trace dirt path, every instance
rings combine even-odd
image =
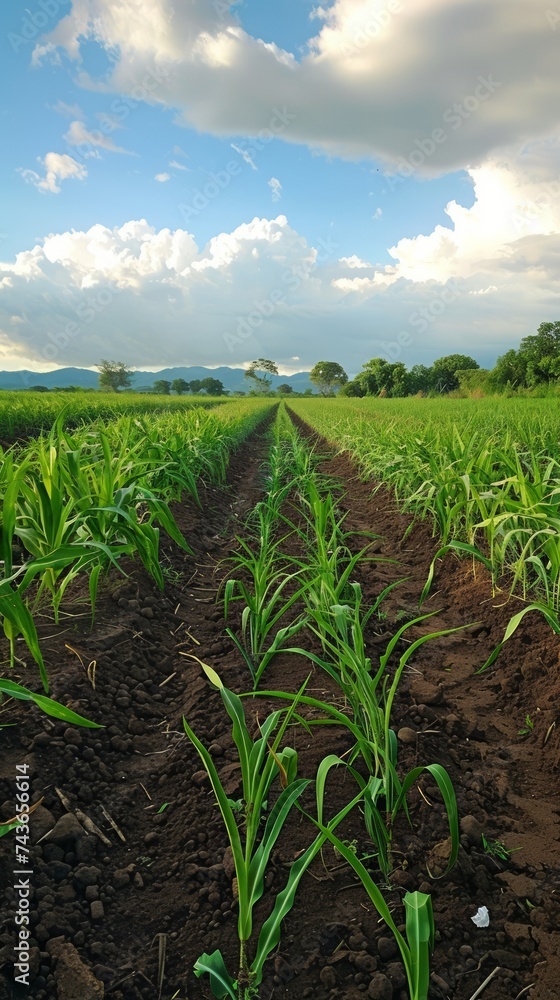
[[[266,452],[262,435],[255,435],[230,465],[227,488],[204,490],[202,511],[187,503],[175,513],[197,555],[188,558],[169,543],[164,547],[168,584],[163,596],[137,568],[126,579],[112,576],[100,601],[93,631],[77,600],[58,630],[46,618],[42,630],[53,696],[106,725],[103,731],[74,730],[16,704],[0,717],[19,726],[1,731],[0,798],[4,819],[13,814],[15,765],[29,763],[34,798],[43,798],[30,823],[35,844],[31,853],[32,987],[13,985],[13,839],[3,838],[1,848],[0,1000],[32,996],[38,1000],[88,1000],[106,995],[114,1000],[158,1000],[159,947],[165,944],[162,999],[202,1000],[210,991],[190,970],[199,953],[219,947],[234,967],[236,914],[224,832],[205,774],[181,727],[183,714],[209,749],[232,798],[239,785],[231,739],[219,696],[210,690],[196,662],[179,654],[192,653],[214,666],[234,691],[248,690],[247,671],[224,632],[223,614],[215,603],[220,564],[260,490],[259,463]],[[427,779],[411,797],[412,832],[402,824],[396,831],[399,866],[388,898],[397,907],[406,887],[433,892],[437,934],[430,997],[468,1000],[493,968],[500,967],[482,1000],[557,998],[560,848],[559,741],[555,723],[558,691],[558,640],[535,619],[507,644],[493,669],[479,678],[473,675],[502,634],[511,609],[497,608],[482,574],[474,581],[466,564],[447,560],[427,609],[438,611],[429,628],[480,622],[476,627],[425,645],[416,657],[396,709],[403,768],[437,761],[448,767],[456,787],[463,830],[459,864],[449,878],[431,882],[426,864],[434,871],[446,829],[438,794]],[[269,961],[260,997],[404,1000],[408,996],[395,945],[347,867],[328,850],[304,880],[275,957]],[[373,496],[346,458],[327,460],[322,470],[343,479],[349,527],[380,534],[378,554],[400,562],[362,565],[360,580],[370,603],[388,581],[408,577],[386,603],[387,620],[377,623],[369,635],[372,656],[381,651],[403,614],[414,613],[435,545],[424,525],[415,526],[402,541],[409,524],[382,489]],[[346,750],[345,736],[331,728],[297,733],[302,773],[310,775],[324,754]],[[288,866],[310,839],[309,831],[295,819],[274,853],[266,887],[274,893],[283,887]],[[271,662],[266,683],[294,691],[308,672],[308,661],[284,655]],[[107,842],[88,834],[66,813],[55,788],[97,822]],[[508,861],[490,857],[481,848],[481,833],[516,850]],[[337,773],[330,791],[333,811],[349,799],[348,787]],[[344,835],[368,850],[357,815]],[[470,918],[482,904],[490,910],[490,927],[476,928]],[[535,726],[525,738],[517,735],[528,713]],[[309,683],[320,693],[326,685],[317,673]],[[262,719],[267,708],[262,699],[255,707]],[[268,911],[263,898],[256,919]]]

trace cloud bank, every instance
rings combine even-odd
[[[41,244],[0,266],[0,351],[59,365],[93,365],[102,356],[118,357],[135,366],[153,367],[185,363],[238,365],[256,356],[268,356],[286,364],[297,355],[306,368],[322,357],[339,361],[351,372],[372,356],[381,355],[411,364],[466,349],[483,364],[492,364],[496,356],[536,329],[541,321],[560,316],[560,183],[557,179],[558,145],[529,150],[522,169],[511,160],[497,159],[471,172],[476,198],[471,210],[448,204],[449,227],[437,226],[430,234],[402,240],[391,251],[395,265],[379,266],[354,255],[342,257],[328,237],[311,247],[282,214],[274,219],[257,219],[214,237],[201,249],[186,230],[156,230],[142,219],[111,230],[98,224],[86,232],[69,232],[47,236]]]
[[[149,18],[142,0],[73,0],[71,11],[35,49],[35,63],[64,51],[79,66],[83,44],[94,39],[113,58],[112,70],[102,79],[93,80],[81,69],[80,80],[87,86],[128,94],[145,85],[149,76],[157,85],[148,87],[150,101],[179,109],[185,123],[217,135],[255,135],[267,126],[275,109],[285,109],[290,115],[282,132],[283,139],[346,157],[375,157],[392,169],[429,149],[417,169],[432,174],[476,165],[498,150],[556,133],[560,117],[560,75],[558,71],[558,32],[543,6],[522,0],[418,0],[413,4],[400,0],[337,0],[315,10],[306,51],[298,56],[248,34],[229,5],[193,0],[188,5],[166,0],[152,0]]]

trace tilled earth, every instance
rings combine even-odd
[[[127,577],[111,574],[100,596],[92,629],[84,594],[76,590],[57,627],[46,609],[39,626],[54,698],[105,726],[97,731],[69,727],[21,703],[3,705],[0,724],[18,723],[1,731],[0,800],[3,820],[14,815],[16,765],[28,764],[36,809],[31,816],[31,985],[14,983],[16,858],[13,835],[1,839],[0,999],[32,997],[38,1000],[172,1000],[201,1000],[211,995],[206,981],[195,979],[191,969],[199,954],[220,948],[233,972],[236,958],[236,908],[226,835],[201,762],[182,730],[183,715],[210,750],[228,794],[235,799],[239,780],[230,728],[219,694],[210,688],[195,657],[214,666],[228,686],[239,693],[250,687],[247,669],[224,630],[223,609],[216,592],[246,515],[259,497],[266,440],[258,433],[231,459],[227,487],[201,489],[202,509],[186,502],[174,512],[196,554],[193,559],[165,541],[166,590],[162,595],[137,565],[126,565]],[[443,763],[454,781],[461,818],[462,844],[458,864],[448,877],[430,878],[443,869],[448,848],[445,813],[429,773],[410,794],[412,829],[402,821],[395,831],[395,871],[386,893],[398,923],[403,922],[402,895],[406,889],[432,892],[437,932],[429,997],[469,1000],[492,972],[496,973],[480,995],[486,1000],[554,1000],[560,992],[560,823],[558,705],[558,639],[536,615],[529,615],[489,670],[476,676],[518,605],[492,592],[486,575],[449,556],[441,568],[425,610],[438,612],[409,635],[466,625],[472,627],[424,644],[413,659],[393,713],[403,774],[416,764]],[[396,945],[351,870],[328,848],[303,879],[276,953],[266,965],[261,998],[406,1000],[408,994]],[[403,620],[417,615],[418,599],[437,543],[424,523],[411,526],[386,491],[361,482],[357,470],[345,456],[332,457],[323,442],[322,472],[340,478],[349,529],[376,532],[375,558],[362,564],[358,575],[368,606],[389,581],[407,578],[387,599],[367,638],[374,662]],[[278,841],[254,923],[257,927],[270,909],[270,900],[285,884],[288,866],[315,836],[296,812]],[[332,726],[289,731],[300,755],[300,773],[311,778],[324,755],[348,749],[347,737]],[[265,678],[270,689],[297,690],[309,672],[310,660],[284,653],[272,661]],[[339,770],[328,786],[328,808],[333,815],[355,792]],[[371,851],[357,812],[340,834],[363,856]],[[249,717],[262,720],[278,701],[245,701]],[[481,834],[513,851],[502,858],[484,852]],[[319,697],[329,691],[325,676],[315,671],[308,688]],[[36,671],[16,668],[13,678],[36,687]],[[477,927],[471,919],[482,905],[489,909],[489,927]],[[84,814],[97,825],[98,833],[88,832]]]

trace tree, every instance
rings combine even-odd
[[[189,384],[189,390],[191,394],[196,394],[200,392],[202,388],[201,380],[194,379]]]
[[[171,382],[166,380],[156,380],[153,385],[153,389],[154,393],[158,394],[162,394],[169,395],[171,391]]]
[[[287,395],[293,393],[293,387],[287,383],[284,383],[277,386],[277,392],[282,395]]]
[[[457,354],[453,354],[436,360],[433,364],[432,368],[433,386],[436,391],[440,393],[447,393],[459,388],[459,382],[456,372],[468,369],[478,369],[480,366],[474,359],[468,356]]]
[[[418,364],[413,366],[407,374],[406,379],[407,392],[411,395],[415,395],[419,393],[428,393],[432,387],[433,372],[432,369],[422,364]]]
[[[348,381],[345,385],[341,387],[339,394],[340,396],[349,397],[355,397],[359,398],[364,396],[365,392],[363,387],[356,377],[355,379]]]
[[[560,321],[553,322],[544,322],[540,324],[536,335],[528,336],[522,339],[518,353],[518,360],[525,369],[525,384],[529,387],[533,387],[541,383],[557,380],[558,359],[560,355]]]
[[[201,388],[207,395],[218,396],[225,395],[223,383],[218,379],[210,377],[205,377],[200,383]]]
[[[176,394],[181,395],[188,392],[190,387],[190,383],[189,383],[182,378],[177,378],[172,381],[171,386],[172,389]]]
[[[341,391],[345,395],[358,397],[363,396],[402,396],[407,394],[407,373],[405,365],[401,362],[389,362],[382,358],[373,358],[362,366],[363,370],[357,375],[355,379],[345,385]]]
[[[132,382],[133,373],[127,368],[123,362],[113,362],[102,359],[100,363],[96,366],[100,369],[99,382],[100,388],[110,391],[117,391],[121,388],[128,388]]]
[[[331,396],[335,394],[335,391],[348,382],[348,376],[340,364],[333,362],[320,361],[316,363],[309,375],[310,379],[319,390],[319,393],[324,396]]]
[[[258,394],[269,394],[272,381],[271,375],[278,375],[278,369],[276,363],[267,359],[260,358],[252,362],[246,371],[244,377],[254,382],[254,391]],[[258,372],[264,373],[260,376]]]
[[[498,358],[496,364],[489,377],[491,387],[498,391],[502,391],[507,388],[512,389],[526,386],[527,362],[522,353],[513,349],[511,349],[505,354]]]

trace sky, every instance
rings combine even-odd
[[[336,360],[352,375],[371,357],[424,365],[445,354],[467,353],[485,367],[544,322],[560,319],[560,0],[326,0],[321,6],[312,0],[39,0],[16,0],[0,10],[3,152],[0,161],[0,369],[44,371],[66,366],[94,367],[102,357],[153,370],[176,365],[245,366],[258,356],[274,359],[283,374],[309,369],[319,360]]]

